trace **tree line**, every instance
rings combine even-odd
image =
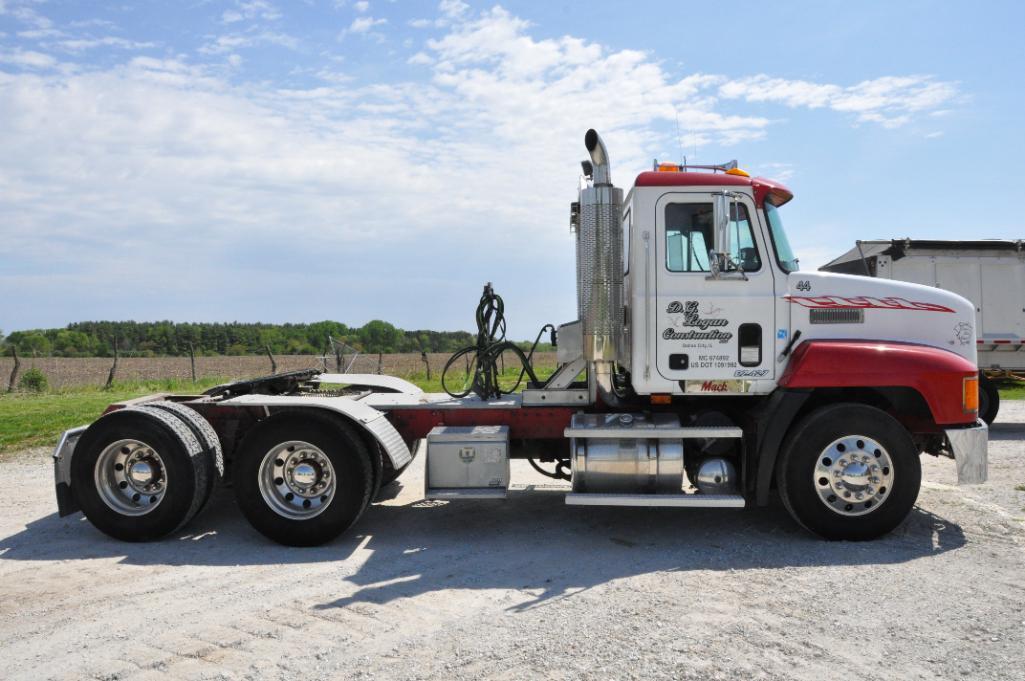
[[[364,353],[453,352],[474,343],[474,335],[464,331],[403,330],[383,320],[373,320],[360,327],[350,327],[337,321],[323,321],[306,324],[226,323],[203,323],[90,321],[73,323],[64,328],[38,329],[12,332],[4,338],[0,333],[0,343],[15,347],[22,356],[113,357],[115,341],[120,354],[135,356],[188,356],[191,350],[197,355],[241,355],[271,352],[275,354],[332,354],[344,345]]]

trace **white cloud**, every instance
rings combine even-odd
[[[199,48],[200,54],[218,54],[232,52],[239,48],[246,48],[261,45],[274,45],[293,50],[299,48],[299,39],[284,33],[269,31],[256,31],[221,35]]]
[[[155,47],[156,43],[148,42],[135,41],[113,36],[106,36],[99,38],[83,38],[58,41],[56,45],[66,50],[73,51],[79,51],[102,47],[109,47],[128,50],[137,50]]]
[[[44,69],[51,68],[57,65],[57,60],[53,57],[49,55],[34,51],[27,51],[18,49],[10,52],[0,53],[0,62],[11,64],[22,67],[36,69]]]
[[[360,0],[355,2],[353,6],[356,11],[362,13],[368,11],[369,7],[369,2],[365,0]]]
[[[376,18],[369,16],[365,17],[358,17],[352,22],[348,29],[349,32],[358,34],[363,33],[368,33],[373,27],[386,24],[388,19],[380,18]]]
[[[946,105],[957,97],[957,89],[954,83],[940,82],[929,76],[885,77],[863,81],[851,86],[844,86],[770,77],[764,74],[725,82],[719,87],[719,95],[726,99],[742,99],[749,102],[767,102],[778,103],[791,107],[826,108],[855,114],[858,122],[877,123],[889,128],[899,127],[911,121],[913,114]]]

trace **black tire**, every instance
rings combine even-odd
[[[327,415],[291,411],[275,415],[255,426],[244,439],[235,457],[232,468],[233,487],[241,510],[253,527],[265,536],[281,544],[292,546],[316,546],[332,540],[354,524],[368,505],[375,486],[375,477],[370,453],[363,441],[351,426]],[[326,456],[335,472],[334,479],[336,487],[330,500],[318,515],[302,519],[283,516],[265,498],[260,486],[261,470],[265,457],[277,446],[290,441],[302,441],[314,446]]]
[[[777,470],[777,483],[784,505],[797,522],[810,531],[829,540],[869,540],[889,533],[904,521],[916,503],[921,481],[921,467],[917,450],[910,434],[898,421],[882,410],[861,404],[844,403],[823,407],[811,413],[793,428],[785,440]],[[871,489],[879,494],[864,494],[866,501],[856,501],[852,495],[845,499],[832,494],[830,476],[816,477],[819,465],[839,465],[849,457],[854,464],[855,454],[871,460],[864,466],[875,465],[878,456],[889,462],[880,472],[892,477],[890,484]],[[844,454],[844,444],[834,444],[844,438],[853,438],[859,444]],[[870,439],[880,444],[881,453],[870,445],[868,451],[862,443]],[[848,479],[834,473],[840,481]],[[849,495],[851,488],[847,488],[842,494]],[[846,515],[853,512],[863,515]]]
[[[1000,395],[996,385],[980,371],[979,378],[979,416],[987,425],[991,425],[995,420],[1000,407]]]
[[[146,405],[166,411],[180,418],[190,429],[196,437],[206,453],[211,457],[211,463],[219,475],[223,477],[224,473],[224,462],[223,451],[219,437],[209,422],[197,411],[183,404],[167,401],[163,401]]]
[[[177,531],[186,525],[199,511],[209,497],[215,475],[211,460],[193,434],[180,419],[164,411],[147,406],[122,409],[103,416],[88,428],[77,444],[71,464],[71,491],[86,517],[97,529],[117,539],[134,542],[155,540]],[[150,446],[158,453],[166,476],[166,491],[154,508],[139,515],[131,515],[117,510],[106,501],[97,487],[97,465],[101,456],[108,447],[121,440],[135,440]]]

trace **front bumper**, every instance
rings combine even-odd
[[[949,448],[955,459],[959,484],[977,484],[985,482],[988,476],[988,427],[985,422],[980,419],[972,426],[954,429],[944,429],[949,444]]]

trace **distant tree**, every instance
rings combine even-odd
[[[39,332],[32,332],[26,334],[18,340],[18,348],[21,353],[25,355],[46,355],[50,353],[52,346],[50,342],[44,334]]]
[[[404,336],[403,332],[387,322],[380,320],[373,320],[362,327],[359,331],[359,338],[364,350],[373,353],[395,353],[403,340]]]

